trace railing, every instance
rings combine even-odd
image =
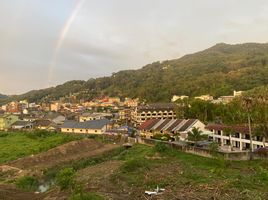
[[[214,152],[209,149],[201,148],[202,147],[187,146],[183,146],[179,144],[173,142],[169,142],[151,139],[143,138],[138,138],[137,142],[142,144],[151,145],[155,145],[155,144],[160,142],[172,148],[183,152],[190,153],[198,155],[205,157],[221,157],[227,160],[249,160],[251,156],[249,151],[237,152],[219,152],[221,151]],[[268,153],[261,153],[253,152],[253,159],[268,159]]]

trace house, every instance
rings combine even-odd
[[[237,125],[231,126],[220,124],[210,124],[206,126],[207,132],[207,133],[211,139],[212,140],[217,142],[223,149],[229,147],[233,149],[241,151],[244,150],[249,150],[250,148],[250,139],[249,130],[247,126],[243,125]],[[263,138],[258,136],[254,136],[254,133],[252,139],[252,145],[253,143],[252,149],[257,149],[255,148],[263,147],[265,142],[265,146],[268,146],[268,142],[267,141],[263,142]],[[227,129],[231,130],[231,135],[225,133]]]
[[[2,114],[4,115],[0,115],[0,130],[6,130],[11,128],[12,124],[14,124],[19,119],[18,116],[10,114]]]
[[[107,130],[111,129],[111,125],[110,127],[111,122],[107,119],[100,119],[98,120],[92,120],[83,122],[71,121],[65,121],[63,125],[60,126],[61,132],[66,133],[70,133],[87,134],[102,134],[106,132]]]
[[[171,102],[176,102],[178,100],[188,99],[190,97],[188,96],[183,95],[181,96],[173,95],[172,100],[171,98]]]
[[[175,108],[175,104],[171,103],[153,103],[155,104],[151,104],[139,106],[134,109],[131,113],[131,120],[134,125],[136,127],[140,125],[144,122],[150,119],[175,119],[176,117]]]
[[[50,112],[44,116],[44,119],[47,119],[51,121],[56,124],[61,125],[59,124],[63,124],[66,119],[66,117],[58,113],[54,112]]]
[[[111,119],[113,116],[113,114],[109,113],[84,113],[80,116],[79,117],[79,122],[82,122],[94,120],[107,119]]]
[[[213,96],[207,95],[203,95],[195,97],[195,99],[199,99],[205,101],[212,101],[213,100]]]
[[[181,141],[182,140],[186,140],[188,136],[188,132],[192,130],[194,127],[199,129],[200,131],[205,132],[205,124],[200,121],[197,119],[152,119],[146,121],[139,126],[140,134],[145,137],[150,138],[154,136],[156,134],[162,134],[179,135]]]
[[[14,129],[20,130],[23,129],[32,129],[33,127],[33,123],[29,121],[27,121],[19,120],[12,124],[11,128]]]
[[[39,120],[35,120],[34,123],[34,128],[44,130],[56,130],[57,128],[57,124],[56,124],[50,120],[46,119],[37,119]]]

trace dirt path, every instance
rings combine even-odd
[[[10,185],[4,185],[0,184],[0,200],[39,200],[43,199],[42,195],[38,194],[31,193],[29,192],[25,192],[18,189],[14,186]]]

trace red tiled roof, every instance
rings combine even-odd
[[[210,124],[206,126],[206,129],[211,130],[215,130],[219,131],[217,130],[231,129],[236,132],[243,133],[249,133],[249,131],[248,126],[244,125],[231,125],[215,124]]]
[[[185,131],[197,120],[195,119],[191,119],[187,120],[187,122],[178,130],[181,131]]]
[[[170,119],[165,119],[167,120],[163,121],[164,122],[160,124],[156,129],[156,130],[161,131],[162,128],[172,120]]]
[[[151,119],[149,120],[148,120],[142,123],[139,127],[140,130],[150,130],[155,124],[159,122],[159,119]]]
[[[182,119],[177,119],[173,124],[168,127],[166,131],[171,131],[183,121]]]

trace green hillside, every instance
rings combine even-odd
[[[0,99],[5,98],[7,98],[7,96],[0,93]]]
[[[210,94],[214,96],[226,95],[231,94],[233,90],[247,90],[268,84],[268,44],[247,43],[245,44],[231,45],[220,43],[206,50],[185,56],[179,59],[171,60],[149,64],[138,70],[128,70],[118,72],[109,77],[105,77],[94,79],[90,79],[87,81],[71,81],[57,87],[41,90],[29,92],[23,95],[11,97],[14,99],[28,99],[32,101],[43,99],[51,100],[73,93],[79,93],[80,97],[92,98],[99,95],[123,96],[136,97],[152,102],[163,101],[169,101],[172,95],[187,95],[192,96],[204,94]]]

